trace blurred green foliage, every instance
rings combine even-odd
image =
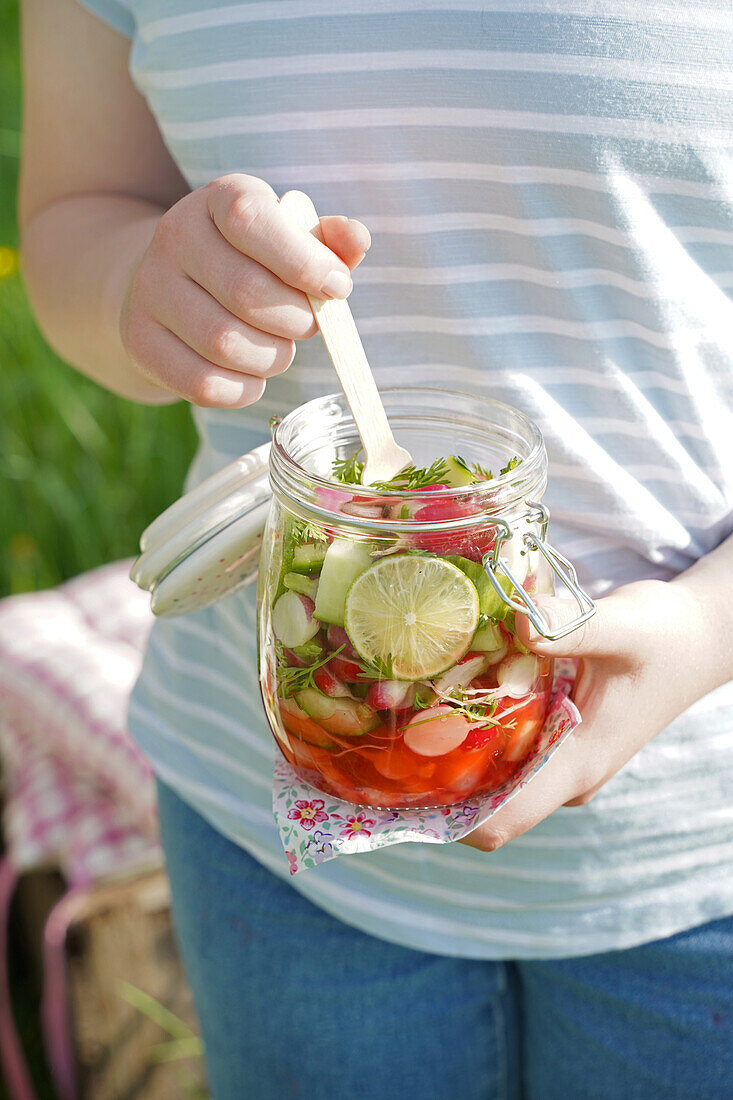
[[[20,86],[17,29],[17,0],[0,0],[0,595],[50,586],[99,564],[134,554],[139,533],[153,517],[179,495],[185,471],[195,448],[195,435],[187,405],[159,408],[138,406],[109,394],[68,367],[48,348],[34,323],[16,267],[18,239],[14,213],[20,139]]]

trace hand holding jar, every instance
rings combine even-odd
[[[524,616],[517,616],[518,637],[537,655],[578,657],[580,662],[574,697],[584,721],[526,789],[461,842],[489,853],[533,827],[559,807],[584,805],[638,752],[693,703],[733,677],[733,537],[726,542],[672,582],[641,581],[625,585],[597,603],[597,615],[571,635],[555,643],[536,636]],[[572,603],[549,596],[537,600],[554,629],[577,612]]]

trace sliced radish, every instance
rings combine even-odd
[[[305,644],[317,634],[321,624],[314,616],[314,602],[307,597],[288,590],[276,600],[272,614],[272,624],[275,635],[282,644],[289,648]]]
[[[512,728],[507,731],[509,740],[504,755],[504,759],[509,762],[515,762],[525,757],[531,749],[537,734],[543,723],[549,701],[549,692],[545,691],[531,696],[524,705],[509,704],[506,708],[507,722],[512,724]],[[497,711],[497,717],[502,721],[502,714]]]
[[[486,780],[492,761],[488,751],[479,749],[471,752],[463,752],[441,765],[440,776],[441,783],[454,791],[466,794],[471,793],[478,785]]]
[[[401,780],[415,773],[415,761],[399,747],[380,749],[369,753],[369,758],[378,772],[387,779],[394,780]]]
[[[381,520],[387,517],[392,504],[391,498],[376,499],[370,498],[359,498],[355,497],[350,501],[342,505],[341,510],[343,513],[369,519]]]
[[[358,660],[358,656],[357,652],[353,646],[345,629],[335,625],[329,625],[327,631],[327,640],[329,648],[334,651],[340,651],[340,655]]]
[[[505,759],[509,761],[516,761],[524,758],[528,753],[537,735],[539,724],[537,720],[529,719],[519,723],[513,733],[512,739],[505,754]]]
[[[317,669],[313,675],[314,682],[319,691],[332,698],[349,697],[351,693],[346,685],[340,680],[324,665]]]
[[[288,666],[295,667],[304,667],[313,662],[310,662],[301,657],[294,651],[286,648],[285,651]]]
[[[316,501],[322,507],[333,512],[339,511],[344,502],[350,501],[352,494],[348,488],[338,489],[326,487],[318,487],[316,490]]]
[[[503,749],[506,743],[507,737],[506,732],[499,726],[493,724],[482,727],[473,729],[462,746],[465,751],[481,748],[490,744],[492,752],[497,752]]]
[[[343,681],[350,683],[355,683],[366,679],[358,662],[348,658],[344,657],[340,654],[335,654],[328,662],[328,666],[334,675]]]
[[[514,654],[507,657],[500,663],[496,671],[497,685],[504,693],[516,697],[521,697],[531,692],[536,684],[540,671],[539,659],[533,655]]]
[[[376,710],[383,710],[396,711],[412,706],[415,690],[415,684],[401,681],[387,680],[373,682],[367,691],[366,703]]]
[[[471,652],[432,682],[435,690],[439,694],[444,694],[457,687],[466,688],[474,678],[481,675],[488,668],[490,661],[485,654]]]
[[[478,504],[468,501],[460,501],[448,499],[446,500],[432,501],[415,512],[414,519],[421,523],[440,523],[475,515],[481,511]]]
[[[472,723],[464,715],[456,714],[454,708],[442,704],[423,710],[415,715],[406,728],[404,735],[404,743],[416,754],[428,757],[440,756],[449,753],[464,742],[472,727]]]

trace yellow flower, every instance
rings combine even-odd
[[[0,246],[0,280],[8,277],[14,274],[19,268],[19,255],[17,250],[9,246]]]

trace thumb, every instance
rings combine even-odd
[[[516,625],[518,638],[527,648],[542,656],[566,656],[570,657],[599,656],[616,652],[622,647],[624,629],[628,629],[628,623],[622,623],[611,605],[609,598],[598,601],[595,615],[570,633],[556,641],[551,641],[544,638],[524,614],[516,613]],[[539,596],[533,600],[553,633],[572,622],[580,613],[577,603],[573,600],[549,596]]]
[[[351,269],[355,268],[361,261],[371,245],[371,237],[367,228],[360,221],[340,216],[326,216],[320,218],[320,229],[323,242]]]

